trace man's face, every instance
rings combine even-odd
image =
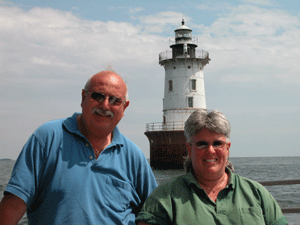
[[[207,129],[203,129],[196,135],[191,137],[191,146],[188,142],[186,146],[188,151],[188,152],[191,159],[195,174],[197,179],[214,180],[218,179],[224,174],[225,170],[226,163],[229,155],[229,150],[231,143],[227,141],[226,137],[215,132],[213,132]]]
[[[113,105],[109,103],[109,98],[105,98],[104,102],[100,102],[92,98],[92,95],[90,93],[98,92],[102,93],[106,96],[115,96],[124,100],[125,101],[126,87],[124,82],[118,75],[111,73],[112,74],[99,75],[95,75],[92,79],[91,83],[89,87],[88,93],[84,89],[82,92],[82,104],[81,102],[82,110],[82,118],[84,123],[85,129],[88,133],[88,135],[101,137],[109,135],[117,125],[123,116],[125,110],[129,104],[129,100],[120,105]]]

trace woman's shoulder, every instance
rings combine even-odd
[[[255,190],[260,192],[267,193],[268,193],[267,189],[261,184],[257,181],[241,176],[236,174],[234,174],[234,185],[238,188],[247,189],[251,189],[253,191]]]

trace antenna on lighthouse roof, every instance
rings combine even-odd
[[[185,21],[184,23],[184,19],[182,19],[182,25],[184,25]]]

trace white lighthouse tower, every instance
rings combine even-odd
[[[206,109],[206,105],[203,68],[210,60],[208,52],[196,49],[198,45],[198,39],[192,36],[192,30],[186,26],[182,19],[182,25],[175,30],[175,38],[170,38],[170,48],[173,50],[168,50],[159,54],[159,64],[165,68],[165,80],[163,104],[163,123],[153,123],[147,124],[145,135],[147,136],[150,142],[150,161],[152,167],[159,168],[182,168],[183,164],[183,156],[186,155],[185,144],[185,139],[183,131],[184,122],[195,109],[200,108]]]
[[[203,67],[210,61],[208,52],[196,50],[198,40],[196,37],[192,37],[192,30],[185,25],[183,20],[182,22],[182,26],[175,30],[175,38],[170,39],[170,47],[173,51],[166,51],[159,54],[159,62],[165,69],[165,83],[163,105],[163,121],[165,125],[164,129],[175,129],[171,126],[179,125],[186,121],[189,115],[197,108],[202,108],[206,109],[206,104],[204,84],[204,80]]]

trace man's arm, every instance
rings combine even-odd
[[[140,221],[140,223],[139,221],[137,225],[149,225],[151,224],[147,224],[142,221]]]
[[[12,194],[8,194],[3,197],[3,198],[0,204],[0,224],[3,225],[16,225],[20,220],[25,213],[27,209],[27,206],[25,202],[20,198]]]

